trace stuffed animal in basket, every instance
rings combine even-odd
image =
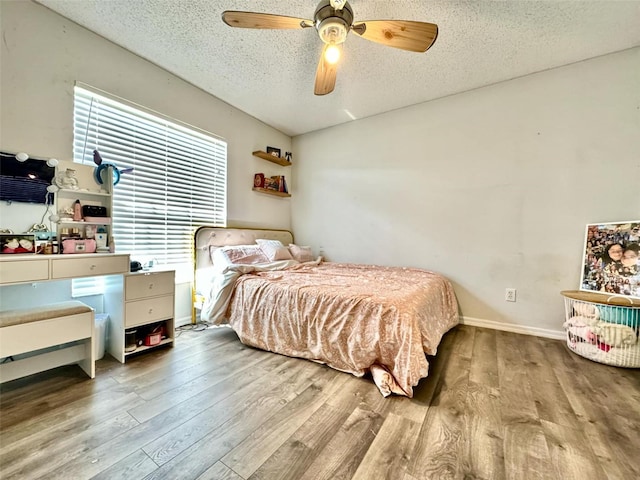
[[[595,325],[598,321],[600,317],[600,312],[596,305],[591,304],[582,302],[573,302],[573,309],[576,315],[582,318],[582,321],[589,325]]]

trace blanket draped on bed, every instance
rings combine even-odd
[[[229,323],[244,344],[289,356],[309,359],[358,376],[370,372],[383,395],[395,393],[412,397],[415,384],[429,373],[426,355],[435,355],[442,335],[458,323],[457,302],[450,282],[441,275],[421,269],[324,262],[310,262],[295,265],[281,270],[262,271],[256,266],[231,267],[227,273],[233,276],[232,289],[225,298],[226,307],[215,323]]]

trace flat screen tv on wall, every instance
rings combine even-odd
[[[48,166],[45,160],[30,158],[22,162],[17,160],[15,154],[6,152],[0,152],[0,201],[47,204],[53,204],[53,194],[46,191],[55,176],[55,167]]]

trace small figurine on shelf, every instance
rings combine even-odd
[[[292,153],[290,152],[285,152],[285,157],[286,161],[291,162],[292,160]]]
[[[74,214],[74,210],[72,206],[67,206],[69,207],[64,207],[59,209],[58,211],[58,215],[60,219],[63,219],[68,220],[72,218]]]
[[[79,190],[78,182],[75,169],[67,168],[64,172],[60,172],[54,179],[54,184],[62,189],[75,190]]]

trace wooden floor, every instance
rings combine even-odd
[[[225,328],[182,332],[174,347],[144,354],[122,365],[107,356],[98,362],[96,380],[91,380],[75,365],[2,385],[0,400],[0,478],[5,479],[270,479],[399,479],[520,479],[630,479],[640,479],[640,370],[620,369],[591,362],[568,351],[563,342],[460,325],[445,336],[427,378],[422,380],[413,399],[401,397],[383,398],[370,379],[354,377],[312,362],[255,350],[241,345],[233,332]]]

